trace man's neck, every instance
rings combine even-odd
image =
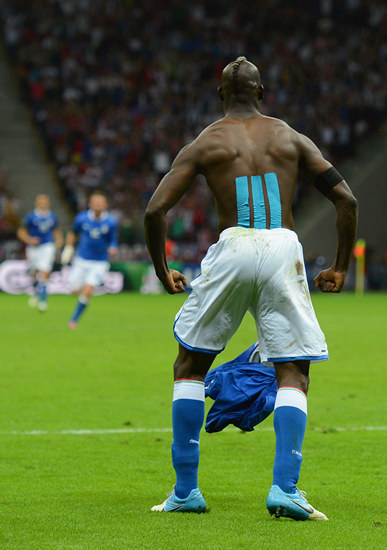
[[[107,211],[105,210],[98,212],[94,211],[96,210],[89,209],[89,215],[91,218],[92,219],[99,220],[103,219],[107,217]]]
[[[48,215],[49,211],[48,209],[43,209],[35,208],[35,212],[38,216],[42,217],[46,217]]]
[[[252,104],[248,105],[244,104],[236,104],[228,106],[225,110],[225,118],[243,118],[258,117],[263,116],[258,107]]]

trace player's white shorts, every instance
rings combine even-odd
[[[234,227],[223,230],[217,243],[211,246],[201,264],[201,274],[191,283],[192,292],[176,317],[174,331],[176,339],[187,349],[210,353],[219,353],[226,345],[239,326],[248,309],[255,318],[260,346],[261,361],[265,363],[299,360],[321,361],[329,358],[327,346],[313,309],[307,284],[301,245],[295,232],[282,228],[269,230]]]
[[[50,242],[39,245],[26,247],[26,256],[29,267],[31,270],[36,271],[51,272],[55,258],[56,248],[54,243]]]
[[[109,270],[110,264],[106,261],[101,261],[89,260],[76,256],[73,261],[70,271],[69,277],[70,291],[80,291],[86,284],[97,287],[103,284],[105,275]]]

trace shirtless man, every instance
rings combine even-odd
[[[150,200],[145,217],[145,229],[148,247],[157,275],[170,294],[184,292],[185,278],[180,272],[168,268],[165,254],[166,214],[179,200],[199,173],[204,175],[215,199],[219,222],[219,241],[211,246],[201,265],[201,275],[192,284],[192,292],[175,319],[174,334],[179,343],[179,352],[174,367],[175,376],[172,413],[173,429],[172,459],[176,474],[176,484],[169,498],[151,510],[201,512],[207,507],[196,482],[199,460],[199,436],[204,417],[204,378],[217,353],[222,351],[240,324],[248,309],[256,321],[262,363],[274,363],[278,387],[274,415],[276,450],[272,484],[266,504],[270,514],[298,519],[327,519],[325,515],[314,509],[296,487],[302,460],[301,449],[305,431],[310,362],[328,359],[327,346],[313,309],[306,281],[302,250],[294,229],[291,207],[299,168],[336,207],[337,243],[336,256],[331,268],[321,271],[314,281],[322,292],[340,292],[344,284],[355,237],[357,221],[357,202],[343,178],[309,139],[293,130],[285,122],[260,114],[260,104],[264,91],[257,67],[242,56],[224,68],[218,93],[224,105],[225,116],[205,129],[193,142],[182,149]]]

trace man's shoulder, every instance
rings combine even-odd
[[[205,128],[203,130],[199,135],[197,139],[204,138],[208,136],[215,136],[215,135],[226,131],[230,128],[230,124],[232,124],[232,120],[224,117],[215,121],[209,125]]]
[[[280,119],[272,117],[265,117],[263,122],[264,126],[262,133],[266,140],[267,147],[270,152],[281,155],[294,157],[298,155],[301,147],[301,135],[287,123]]]
[[[32,211],[28,211],[23,217],[21,223],[21,227],[24,227],[28,229],[31,224],[33,221],[34,212]]]
[[[204,151],[215,142],[222,139],[222,131],[226,130],[222,124],[225,119],[223,118],[212,123],[206,127],[197,135],[195,139],[185,145],[180,151],[180,155],[184,155],[184,158],[191,157],[195,158],[197,154],[201,154]]]
[[[33,211],[28,211],[25,215],[23,219],[25,222],[29,222],[30,221],[34,218],[35,214],[35,212]]]
[[[88,218],[87,213],[89,211],[79,211],[81,212],[77,213],[74,219],[73,225],[79,225],[85,222]]]
[[[266,115],[262,115],[260,119],[268,124],[271,124],[276,125],[280,127],[287,128],[291,128],[289,124],[287,123],[282,119],[275,117]]]
[[[267,116],[266,115],[262,117],[262,122],[265,126],[271,130],[276,133],[280,133],[288,136],[292,138],[292,139],[298,135],[298,132],[291,127],[288,123],[281,119],[273,117]]]
[[[107,219],[112,225],[117,225],[117,220],[116,218],[112,213],[108,212]]]
[[[214,122],[208,126],[200,133],[192,144],[201,155],[210,153],[211,151],[225,148],[228,149],[230,145],[230,141],[227,137],[229,133],[232,133],[233,129],[232,121],[225,118],[223,118]]]

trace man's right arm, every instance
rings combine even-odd
[[[184,287],[187,283],[184,276],[176,270],[170,270],[167,263],[165,244],[167,233],[167,227],[166,214],[180,199],[193,181],[198,171],[198,149],[197,144],[191,144],[181,150],[173,163],[170,171],[164,177],[155,191],[147,207],[144,220],[146,242],[155,270],[156,274],[168,292],[172,294],[184,292]]]
[[[27,227],[22,226],[18,228],[17,232],[17,236],[19,240],[28,245],[36,245],[40,243],[40,239],[37,237],[31,237],[28,232],[26,228]]]
[[[319,273],[315,279],[315,286],[323,292],[340,292],[343,286],[351,257],[357,228],[357,201],[348,185],[340,175],[322,155],[318,148],[307,138],[299,134],[300,159],[299,164],[300,169],[335,206],[336,212],[337,246],[336,255],[332,267]]]

